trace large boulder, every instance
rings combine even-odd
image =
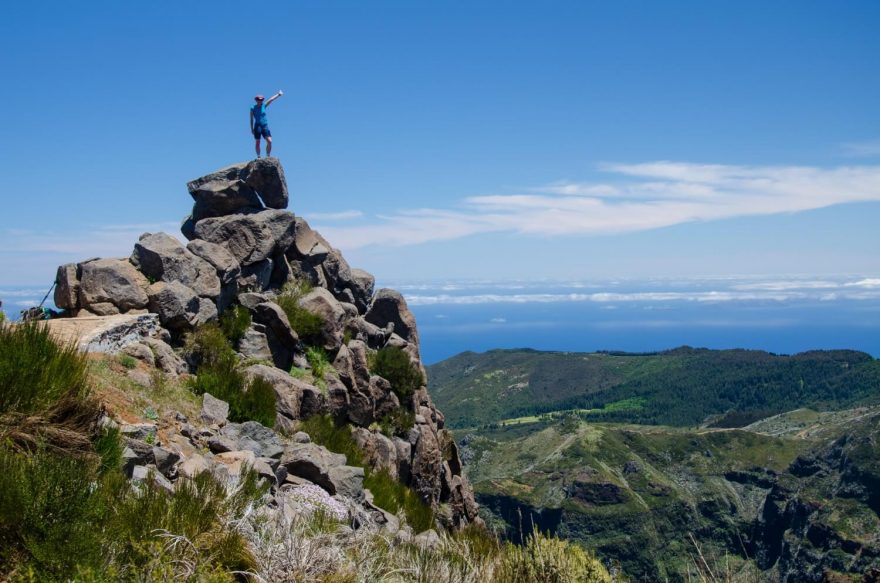
[[[256,219],[254,214],[235,214],[214,218],[209,218],[198,221],[195,226],[195,234],[196,238],[220,245],[230,252],[241,265],[248,265],[265,259],[271,255],[275,244],[271,232],[264,223]]]
[[[295,233],[295,238],[293,244],[289,249],[288,256],[292,259],[303,259],[312,258],[321,261],[324,259],[331,248],[330,244],[316,231],[312,230],[305,220],[300,217],[296,218]]]
[[[339,303],[329,291],[323,288],[315,288],[299,300],[299,306],[321,317],[322,322],[321,337],[322,348],[334,352],[339,349],[343,341],[344,331],[344,325],[346,313]]]
[[[191,181],[187,185],[188,190],[195,202],[192,215],[194,222],[205,218],[222,216],[239,212],[246,209],[261,209],[262,205],[255,190],[242,179],[247,164],[235,164]]]
[[[427,503],[431,504],[435,503],[440,499],[441,487],[441,475],[443,463],[443,457],[439,442],[433,430],[429,426],[421,425],[418,439],[416,443],[411,466],[412,485],[417,494]]]
[[[148,294],[150,311],[159,315],[161,324],[171,330],[185,330],[193,327],[199,322],[199,314],[203,307],[198,295],[191,289],[179,282],[156,282],[149,287]]]
[[[226,248],[221,245],[202,240],[192,240],[187,244],[187,248],[190,252],[211,264],[214,268],[222,283],[226,284],[234,281],[240,271],[240,266],[237,260]]]
[[[278,159],[273,157],[255,159],[248,164],[244,170],[246,184],[256,191],[259,195],[266,207],[274,209],[284,209],[288,207],[289,197],[287,185],[283,169]]]
[[[204,423],[221,425],[226,424],[230,408],[228,403],[214,397],[208,393],[204,393],[202,408],[200,414],[200,418]]]
[[[237,280],[237,286],[240,291],[245,292],[260,292],[265,290],[269,287],[273,270],[273,260],[268,258],[257,262],[246,265],[242,268],[241,273]]]
[[[149,301],[146,291],[149,285],[147,278],[136,269],[128,260],[110,259],[97,259],[79,264],[77,269],[80,273],[79,306],[88,308],[91,304],[110,303],[123,312],[133,309],[145,308]]]
[[[249,359],[271,361],[272,355],[267,336],[265,327],[260,324],[254,324],[245,331],[243,336],[239,339],[237,346],[237,350],[244,358]]]
[[[328,289],[337,297],[345,301],[352,301],[354,298],[349,289],[354,285],[351,268],[340,252],[335,249],[330,249],[326,257],[321,264],[323,270],[326,276]],[[346,295],[346,290],[349,290]]]
[[[384,288],[378,291],[365,317],[366,321],[380,327],[384,327],[390,323],[394,324],[392,331],[409,343],[418,346],[419,341],[415,318],[409,309],[403,296],[395,290]]]
[[[239,293],[238,280],[241,270],[239,263],[227,249],[217,244],[201,240],[192,240],[187,244],[187,248],[190,252],[211,264],[214,268],[220,281],[220,293],[216,300],[218,309],[221,313],[234,302]]]
[[[302,380],[294,378],[289,374],[277,368],[259,364],[250,366],[244,371],[248,378],[259,377],[271,384],[275,392],[277,413],[276,424],[279,428],[291,428],[293,420],[305,419],[311,416],[325,412],[326,408],[326,400],[318,388]]]
[[[154,357],[156,366],[170,376],[175,377],[188,371],[188,367],[182,358],[176,354],[170,345],[159,339],[155,338],[146,338],[142,341],[152,350]]]
[[[355,388],[355,378],[353,364],[353,358],[351,352],[347,346],[343,344],[339,349],[332,364],[337,373],[337,376],[347,389],[351,389]]]
[[[383,347],[386,343],[391,333],[387,328],[381,327],[366,321],[363,317],[358,317],[351,320],[347,323],[347,328],[350,332],[353,338],[364,342],[369,348],[377,350]]]
[[[221,286],[215,267],[183,246],[177,239],[165,233],[144,233],[134,247],[130,261],[143,273],[155,281],[178,281],[195,291],[198,296],[215,298],[220,294]]]
[[[321,446],[311,443],[294,443],[287,446],[281,458],[280,463],[291,475],[301,477],[318,485],[332,495],[339,494],[356,497],[362,490],[362,486],[364,473],[363,468],[357,468],[346,465],[346,456],[334,453]]]
[[[352,340],[347,346],[350,356],[350,360],[353,373],[354,386],[365,389],[369,386],[370,376],[367,345],[363,342],[358,340]]]
[[[56,285],[54,293],[54,302],[57,307],[66,310],[74,310],[79,308],[79,289],[80,287],[76,264],[67,264],[58,267],[55,281]]]
[[[131,313],[104,318],[88,329],[80,328],[77,341],[79,349],[87,352],[106,353],[115,354],[143,341],[152,340],[152,336],[160,332],[161,328],[159,319],[156,314],[142,313],[135,314]],[[49,330],[58,330],[59,325],[63,329],[65,322],[70,322],[70,319],[56,319],[48,321]],[[152,354],[147,348],[143,347],[148,353]]]
[[[364,453],[365,458],[372,468],[377,469],[383,468],[388,470],[389,474],[396,479],[398,478],[398,453],[394,442],[383,434],[378,432],[373,432],[365,428],[359,427],[352,430],[352,437],[357,444]]]
[[[295,231],[295,219],[292,213],[285,211],[270,209],[257,212],[242,213],[200,220],[195,225],[195,237],[225,247],[243,267],[268,258],[277,250],[282,253],[293,243]]]
[[[220,437],[233,442],[236,449],[241,450],[251,451],[258,457],[279,459],[285,449],[279,437],[274,431],[254,421],[248,421],[241,424],[235,423],[229,423],[220,430]]]
[[[298,349],[299,339],[297,333],[292,329],[288,317],[281,307],[273,302],[264,302],[256,306],[253,311],[254,321],[263,325],[275,335],[288,349],[292,351]]]
[[[373,275],[361,269],[353,268],[351,272],[352,285],[351,290],[354,300],[354,304],[362,315],[366,312],[370,304],[374,292],[375,280]]]

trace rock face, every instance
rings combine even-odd
[[[126,353],[169,374],[195,373],[172,350],[190,331],[221,316],[230,306],[237,305],[251,313],[252,323],[235,345],[242,358],[260,361],[244,370],[249,378],[260,377],[274,387],[277,405],[276,428],[294,434],[300,421],[316,415],[331,415],[339,423],[347,422],[371,467],[385,468],[436,510],[438,518],[452,528],[477,520],[477,508],[455,448],[445,447],[453,441],[424,386],[402,399],[390,381],[370,371],[367,351],[396,346],[409,356],[412,366],[422,370],[416,321],[401,293],[386,288],[375,292],[374,276],[350,266],[340,252],[303,220],[287,210],[289,195],[283,169],[277,159],[267,158],[225,167],[186,184],[195,204],[182,228],[187,244],[166,233],[144,233],[128,259],[96,259],[58,267],[56,303],[71,315],[104,315],[146,310],[162,327],[127,340]],[[196,429],[186,423],[180,430],[178,450],[131,449],[131,468],[159,467],[167,478],[190,477],[206,470],[230,480],[238,476],[243,465],[251,465],[274,484],[312,481],[331,493],[362,499],[364,468],[354,467],[307,438],[282,447],[271,430],[265,434],[246,424],[228,423],[229,406],[206,394],[200,420],[212,436],[199,441],[200,454],[189,439],[201,440]],[[309,381],[304,338],[326,353],[330,371]],[[295,299],[294,309],[277,297],[291,280],[313,286]],[[376,423],[409,418],[416,423],[400,425],[388,436],[368,427]],[[320,329],[297,330],[303,318],[288,316],[295,308],[320,320]]]
[[[754,525],[748,549],[760,568],[778,570],[781,580],[814,582],[854,580],[842,576],[838,579],[826,579],[829,570],[852,575],[870,573],[880,555],[880,542],[877,538],[877,526],[880,515],[880,466],[877,461],[877,443],[880,438],[880,415],[853,422],[845,435],[819,450],[795,459],[786,473],[775,479]]]

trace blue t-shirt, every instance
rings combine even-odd
[[[254,126],[260,126],[267,127],[268,125],[266,110],[265,104],[260,103],[254,105],[251,109],[254,119]]]

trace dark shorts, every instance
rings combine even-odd
[[[255,125],[253,129],[253,134],[255,139],[260,139],[261,137],[266,138],[271,137],[271,133],[268,127],[269,126]]]

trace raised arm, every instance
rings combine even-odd
[[[279,97],[283,95],[283,91],[279,90],[276,94],[272,96],[267,100],[265,105],[268,107],[269,105]]]

